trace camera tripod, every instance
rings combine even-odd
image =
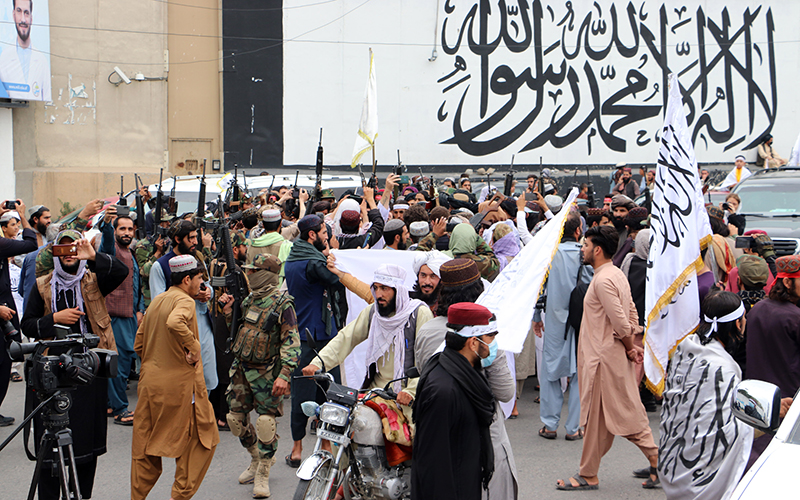
[[[54,450],[55,467],[58,471],[60,483],[61,498],[67,500],[82,500],[81,494],[78,486],[73,447],[72,431],[68,428],[69,422],[68,411],[72,403],[69,393],[57,391],[39,404],[23,421],[0,446],[0,451],[34,418],[37,413],[41,413],[44,429],[36,459],[36,464],[28,495],[28,500],[34,499],[42,468],[48,450]]]

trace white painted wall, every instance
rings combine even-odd
[[[12,108],[0,108],[0,201],[8,199],[15,199],[15,177],[14,168]]]
[[[787,158],[798,132],[795,118],[800,110],[800,98],[795,88],[800,78],[800,43],[795,23],[800,16],[800,2],[765,1],[750,23],[750,46],[741,33],[729,51],[736,60],[726,66],[724,58],[706,72],[705,100],[700,77],[700,34],[705,38],[705,59],[708,66],[723,52],[715,38],[716,25],[732,38],[743,26],[746,13],[754,15],[760,6],[745,0],[666,2],[599,2],[596,8],[592,0],[573,0],[571,16],[565,2],[507,1],[506,15],[501,19],[497,0],[488,1],[492,12],[482,17],[478,0],[403,0],[383,1],[345,0],[302,8],[308,0],[284,0],[284,115],[284,163],[313,165],[319,127],[324,127],[325,164],[349,164],[368,74],[368,47],[375,51],[380,126],[377,149],[379,163],[394,163],[398,147],[407,164],[506,164],[516,152],[516,164],[537,163],[541,155],[546,163],[573,164],[655,163],[658,155],[657,137],[662,125],[663,73],[645,42],[647,29],[652,32],[656,51],[660,54],[663,30],[669,69],[681,73],[682,87],[694,87],[687,97],[697,112],[689,124],[693,128],[704,113],[713,129],[730,132],[714,140],[708,126],[699,130],[694,144],[699,162],[729,162],[771,125],[777,152]],[[541,37],[541,49],[534,44],[514,54],[502,40],[486,58],[487,82],[491,80],[499,66],[510,67],[507,79],[518,77],[530,68],[532,86],[541,80],[534,61],[541,53],[542,71],[574,73],[574,86],[551,75],[541,87],[541,108],[529,125],[522,122],[536,108],[538,92],[523,84],[514,95],[487,84],[485,116],[481,116],[482,58],[466,44],[469,34],[478,42],[484,24],[489,42],[498,38],[504,26],[510,43],[524,41],[525,19],[533,25],[537,8],[541,13],[541,29],[530,31]],[[492,144],[517,127],[524,129],[506,144],[476,148],[441,143],[454,137],[454,121],[462,98],[461,127],[467,131],[512,109],[472,140]],[[585,43],[598,52],[612,44],[612,4],[616,11],[619,42],[635,49],[627,58],[614,46],[597,61],[586,55]],[[777,107],[773,105],[768,39],[768,14],[772,16]],[[576,136],[569,140],[549,140],[529,151],[521,152],[530,142],[547,135],[548,127],[563,120],[552,137]],[[454,46],[464,25],[462,45],[453,55],[444,52],[441,34],[443,25],[448,45]],[[628,77],[642,80],[643,91],[624,93]],[[441,83],[436,82],[451,73],[459,55],[467,67]],[[654,116],[640,120],[644,106],[658,106]],[[752,113],[749,106],[750,95],[763,94],[767,109],[755,98]],[[579,39],[582,46],[574,59],[565,58],[565,51],[574,52]],[[590,74],[596,81],[597,104],[593,102]],[[627,9],[633,9],[637,48]],[[621,122],[632,110],[637,119],[626,125]],[[600,129],[620,140],[601,140]],[[756,153],[752,147],[743,153],[753,162]],[[726,97],[715,104],[718,86]],[[743,66],[747,79],[738,74],[736,64]],[[434,44],[439,57],[429,62]],[[467,80],[446,91],[448,86],[468,76]],[[600,117],[592,120],[592,114],[599,106]],[[476,9],[470,32],[470,10]],[[615,78],[602,78],[611,68]],[[436,119],[440,106],[446,118]],[[638,108],[610,108],[613,104]],[[725,29],[724,14],[730,19]],[[557,41],[559,45],[544,54]]]

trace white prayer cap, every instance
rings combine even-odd
[[[197,260],[193,256],[189,255],[179,255],[169,259],[169,267],[171,272],[174,273],[189,271],[197,268]]]
[[[399,286],[404,286],[406,277],[406,271],[400,266],[393,264],[383,264],[374,271],[373,283],[377,283],[388,287],[395,288]]]
[[[441,265],[451,260],[453,260],[442,252],[437,250],[427,252],[415,252],[420,254],[416,256],[413,266],[415,275],[418,275],[422,266],[427,265],[431,270],[435,274],[441,279],[440,270]]]
[[[262,211],[262,220],[265,222],[276,222],[281,220],[281,214],[279,210],[275,209],[270,209]]]
[[[427,235],[430,231],[430,226],[428,222],[424,221],[417,221],[411,223],[409,227],[409,233],[413,236],[422,237]]]
[[[0,218],[0,222],[4,223],[9,222],[12,218],[16,218],[17,220],[21,220],[21,218],[18,212],[16,211],[8,211],[3,214]]]
[[[563,204],[563,200],[560,196],[556,195],[548,195],[543,199],[551,212],[556,213],[560,210]]]

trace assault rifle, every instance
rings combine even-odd
[[[515,170],[513,168],[515,155],[512,154],[512,157],[508,173],[505,175],[504,184],[504,196],[509,197],[513,196],[513,186]]]
[[[306,214],[310,214],[314,203],[320,201],[323,165],[323,157],[322,134],[323,130],[321,127],[320,132],[320,136],[316,159],[315,173],[316,177],[313,196],[309,198],[306,208]]]
[[[222,277],[211,277],[211,283],[212,287],[225,287],[228,294],[233,297],[231,320],[228,338],[226,344],[226,349],[225,353],[228,354],[237,334],[241,318],[241,303],[246,298],[248,289],[246,280],[243,272],[236,262],[233,253],[229,227],[225,224],[221,224],[218,230],[221,255],[224,256],[226,263],[226,275]]]
[[[206,182],[205,178],[206,174],[206,159],[204,159],[203,166],[203,172],[202,177],[200,181],[200,185],[198,195],[198,199],[196,213],[196,218],[199,220],[203,219],[205,215]]]
[[[595,208],[595,197],[596,193],[595,193],[591,175],[590,174],[588,164],[586,168],[587,172],[587,185],[588,189],[587,198],[589,208]]]
[[[134,174],[135,184],[136,189],[135,194],[136,224],[137,222],[136,238],[140,240],[146,238],[146,222],[144,210],[144,204],[140,189],[139,179],[137,174]]]
[[[177,203],[175,195],[177,178],[173,175],[172,180],[173,184],[167,202],[167,212],[175,217],[177,214]]]
[[[125,197],[124,190],[124,176],[122,175],[119,177],[121,178],[120,183],[119,199],[117,205],[121,206],[125,206],[127,205],[127,201]]]
[[[162,188],[163,180],[163,167],[160,171],[159,183],[156,197],[155,206],[153,236],[153,244],[160,237],[167,237],[167,228],[161,228],[163,205],[163,192]]]

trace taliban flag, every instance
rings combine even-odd
[[[351,168],[355,168],[358,164],[363,154],[372,149],[374,150],[374,142],[377,136],[378,132],[377,97],[377,86],[375,73],[374,56],[372,49],[369,49],[370,63],[369,76],[365,94],[365,99],[362,108],[361,116],[351,164]]]
[[[669,96],[661,140],[652,203],[651,228],[651,244],[648,259],[646,290],[646,319],[644,367],[648,386],[659,395],[663,393],[666,364],[677,345],[699,326],[700,312],[697,272],[702,269],[701,248],[706,248],[711,240],[711,228],[704,205],[695,155],[682,102],[682,97],[677,75],[673,73],[669,77]]]

